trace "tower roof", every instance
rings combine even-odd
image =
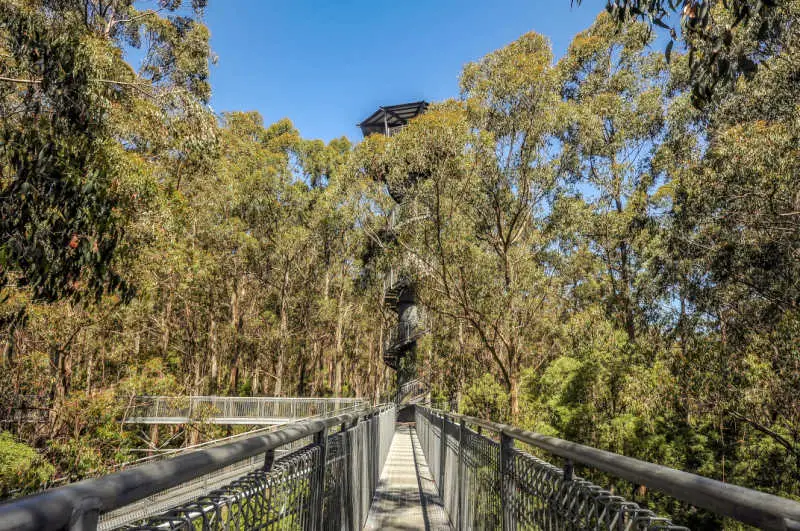
[[[394,130],[407,124],[409,120],[424,112],[428,106],[427,101],[420,101],[410,103],[388,106],[382,106],[365,120],[357,124],[361,129],[365,137],[371,134],[376,133],[391,135]]]

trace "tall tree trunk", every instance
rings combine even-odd
[[[170,327],[171,315],[174,293],[171,285],[169,288],[170,291],[165,305],[162,323],[162,330],[161,347],[162,355],[167,357],[170,339]]]
[[[275,372],[275,376],[274,395],[278,397],[282,396],[282,385],[284,369],[285,365],[283,355],[279,353],[276,363]]]
[[[150,437],[149,435],[151,446],[152,444],[152,449],[157,449],[159,442],[159,424],[152,424],[150,428]],[[148,452],[148,456],[152,456],[154,453],[152,450]]]
[[[333,391],[335,396],[341,396],[342,388],[342,366],[344,359],[344,325],[347,311],[344,307],[344,286],[340,290],[337,305],[337,324],[335,334],[335,371]]]
[[[304,355],[301,355],[301,360],[299,370],[297,392],[297,396],[305,396],[305,384],[307,368],[307,361]]]
[[[212,394],[216,393],[219,387],[219,365],[216,332],[216,321],[212,318],[209,325],[208,340],[209,349],[211,360],[209,388]]]
[[[284,275],[281,292],[280,303],[280,331],[278,355],[277,365],[275,373],[276,378],[275,391],[275,396],[281,396],[282,388],[282,382],[285,365],[285,359],[287,355],[288,339],[288,307],[289,271],[288,264],[285,264]]]
[[[229,393],[234,394],[238,391],[239,377],[241,349],[241,344],[240,337],[243,326],[243,317],[241,314],[241,300],[244,294],[244,289],[242,279],[238,279],[234,281],[231,297],[231,324],[233,336],[232,339],[232,358],[229,382]]]

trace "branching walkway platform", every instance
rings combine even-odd
[[[385,530],[451,530],[450,525],[436,486],[424,455],[414,427],[407,424],[398,424],[391,445],[370,510],[365,529],[370,531]]]

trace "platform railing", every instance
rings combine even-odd
[[[428,408],[417,405],[415,414],[418,437],[454,529],[486,529],[590,529],[601,530],[686,529],[623,497],[576,475],[573,467],[581,465],[662,493],[720,516],[764,529],[783,530],[800,530],[800,503],[794,501],[586,446],[496,423]],[[565,461],[560,468],[523,450],[524,444]]]
[[[125,423],[150,424],[165,424],[201,422],[225,424],[276,424],[298,419],[328,414],[343,409],[361,405],[367,405],[368,400],[355,398],[292,398],[258,397],[188,396],[182,397],[156,396],[139,396],[134,398],[132,404],[125,417]]]
[[[227,530],[232,529],[360,529],[363,525],[394,433],[395,405],[388,404],[326,419],[299,422],[271,432],[55,489],[0,505],[0,531],[131,529]],[[166,507],[158,514],[143,518],[132,508],[151,501],[161,492],[194,482],[201,478],[222,474],[226,468],[248,459],[258,459],[259,469],[231,479],[222,486],[206,489],[189,502]],[[276,452],[290,445],[300,446],[289,454],[276,458]]]
[[[170,448],[157,453],[115,465],[103,473],[113,472],[143,465],[149,463],[171,458],[203,449],[217,446],[278,430],[285,424],[305,420],[322,419],[350,412],[356,412],[366,407],[362,402],[354,405],[304,418],[295,419],[283,424],[273,424],[256,428],[240,433],[216,439],[209,440],[195,444],[174,448]],[[287,447],[283,451],[287,452],[292,449]],[[240,465],[245,467],[245,462]]]

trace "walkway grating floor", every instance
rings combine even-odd
[[[445,510],[429,469],[413,426],[405,424],[397,424],[393,439],[370,510],[364,529],[369,531],[382,530],[421,530],[430,531],[451,529]]]

